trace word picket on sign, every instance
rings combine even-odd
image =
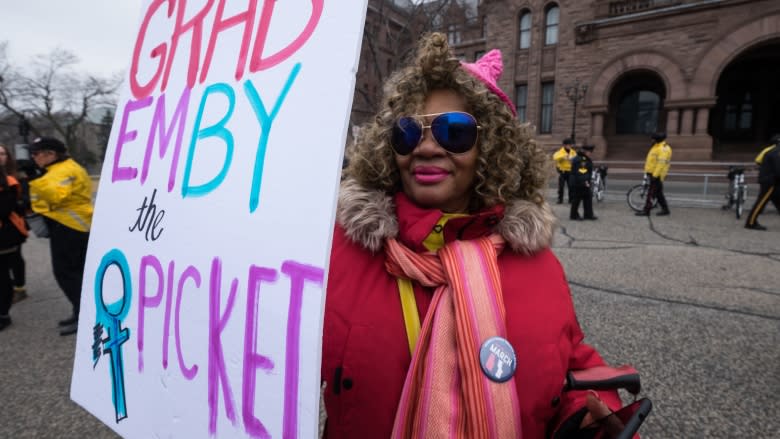
[[[318,425],[322,316],[337,193],[367,2],[227,0],[145,0],[139,15],[136,38],[104,161],[85,269],[70,397],[125,438],[198,437],[274,438],[315,437]]]

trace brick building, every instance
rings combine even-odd
[[[455,54],[470,60],[492,47],[503,51],[505,69],[500,86],[509,93],[514,92],[519,116],[536,127],[538,141],[551,148],[572,133],[574,102],[567,94],[573,96],[577,85],[584,94],[576,106],[575,132],[578,143],[587,142],[597,145],[596,157],[612,159],[642,159],[648,146],[648,134],[659,129],[667,132],[677,160],[750,160],[772,134],[780,130],[780,0],[482,0],[479,5],[479,32],[442,27],[449,33]]]
[[[519,117],[535,126],[539,143],[553,149],[562,139],[575,134],[578,143],[587,142],[597,145],[596,157],[611,159],[643,159],[648,146],[648,133],[658,130],[667,132],[677,160],[750,160],[772,134],[780,132],[780,35],[780,0],[463,0],[453,1],[433,0],[427,4],[446,3],[447,7],[434,27],[448,33],[455,55],[471,61],[493,47],[503,50],[505,71],[500,86],[515,97]],[[403,13],[392,15],[398,29],[403,29]],[[374,29],[370,7],[366,30]],[[385,47],[387,56],[392,58],[393,48]],[[576,103],[572,99],[579,90],[581,97]],[[385,61],[387,70],[397,61]],[[373,30],[365,38],[378,37]],[[458,6],[466,12],[458,15]]]

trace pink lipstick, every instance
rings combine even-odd
[[[422,184],[434,184],[442,181],[448,177],[450,172],[442,168],[431,166],[420,166],[413,169],[413,175],[416,182]]]

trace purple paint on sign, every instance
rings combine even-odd
[[[180,152],[184,128],[186,122],[187,110],[189,106],[190,88],[185,88],[181,96],[167,129],[165,125],[166,120],[165,109],[165,93],[159,96],[149,131],[149,137],[147,141],[140,182],[143,185],[147,179],[156,132],[160,138],[159,157],[161,159],[165,156],[173,133],[173,129],[178,126],[169,175],[167,190],[171,192],[174,186],[177,166]]]
[[[154,308],[160,305],[162,297],[162,268],[157,258],[152,255],[143,256],[140,263],[139,286],[139,301],[138,322],[137,326],[138,330],[137,340],[138,356],[138,369],[141,373],[144,368],[143,355],[144,343],[145,307]],[[146,295],[146,275],[148,266],[154,269],[157,273],[159,281],[157,287],[157,291],[155,295],[150,297]]]
[[[200,287],[201,281],[200,274],[196,268],[192,266],[188,266],[184,271],[179,279],[177,293],[175,313],[175,340],[177,351],[178,363],[183,375],[186,379],[191,380],[197,375],[198,367],[195,363],[190,369],[186,365],[182,354],[180,330],[180,313],[183,288],[186,281],[191,278],[195,284],[196,287]],[[169,286],[173,283],[169,281]]]
[[[114,161],[112,173],[112,182],[123,180],[133,180],[137,175],[137,168],[131,167],[120,167],[119,163],[124,144],[135,140],[138,134],[136,130],[127,131],[128,125],[128,120],[131,112],[148,107],[153,101],[153,97],[148,97],[138,101],[128,101],[124,109],[119,135],[118,136],[116,149],[114,155]]]
[[[216,432],[216,426],[218,402],[218,391],[221,383],[223,391],[226,415],[234,426],[236,421],[232,390],[226,374],[221,335],[231,315],[237,288],[237,280],[233,280],[224,314],[220,314],[221,294],[221,258],[215,257],[212,262],[210,282],[209,301],[209,342],[208,383],[209,425],[209,431],[213,436]]]
[[[267,371],[273,370],[274,365],[271,359],[258,353],[257,340],[259,293],[261,283],[275,283],[278,277],[276,270],[259,267],[252,265],[249,270],[249,275],[247,291],[247,304],[245,329],[242,398],[242,415],[246,431],[253,437],[265,439],[271,437],[263,424],[254,414],[256,379],[256,372],[258,368]]]
[[[289,276],[291,281],[290,298],[286,339],[284,412],[283,417],[283,438],[297,438],[298,389],[299,371],[300,328],[303,290],[306,281],[311,281],[322,287],[324,273],[322,269],[313,266],[301,264],[293,261],[286,261],[282,264],[281,271]]]

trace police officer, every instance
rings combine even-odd
[[[30,197],[32,210],[45,218],[49,231],[52,266],[55,279],[71,303],[73,311],[71,316],[59,322],[61,336],[76,333],[80,307],[81,287],[93,210],[92,203],[92,183],[85,169],[68,156],[65,145],[56,138],[43,137],[35,139],[29,147],[32,159],[43,172],[41,176],[30,180]]]
[[[563,146],[552,155],[559,175],[558,184],[558,198],[557,203],[562,205],[563,201],[564,186],[567,186],[569,193],[569,202],[571,202],[571,188],[569,182],[570,173],[572,168],[571,161],[577,154],[572,147],[573,143],[572,139],[566,138],[563,142]]]
[[[778,189],[780,182],[780,134],[776,134],[771,140],[773,144],[764,149],[756,158],[756,162],[759,166],[759,179],[760,191],[748,217],[746,221],[745,228],[756,230],[766,230],[765,226],[759,224],[757,219],[770,199],[778,210],[780,210],[780,189]]]
[[[636,213],[637,216],[649,216],[653,204],[652,200],[656,198],[662,210],[656,215],[661,216],[669,215],[670,211],[663,190],[663,182],[669,171],[672,153],[672,149],[666,141],[666,133],[662,132],[656,132],[651,137],[654,142],[647,155],[644,170],[650,180],[650,186],[647,194],[646,203],[643,211]]]
[[[594,145],[582,145],[571,163],[572,167],[570,179],[570,189],[571,199],[570,220],[596,220],[592,207],[592,191],[591,182],[593,171],[593,164],[590,156],[595,147]],[[579,214],[579,203],[583,201],[584,213],[581,218]]]

